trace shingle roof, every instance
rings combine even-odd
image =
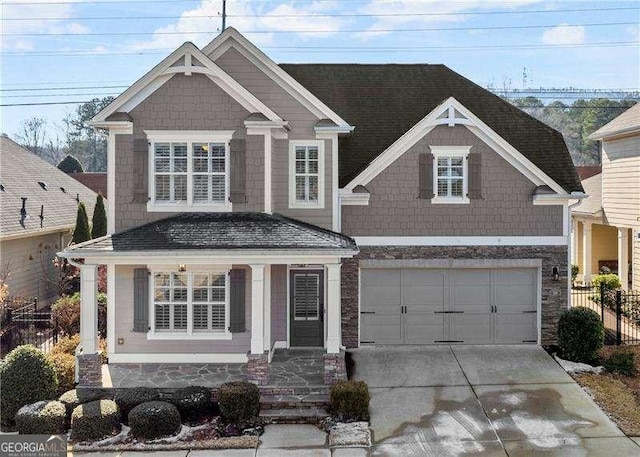
[[[340,140],[340,186],[345,185],[362,171],[369,163],[418,122],[449,97],[454,97],[542,170],[567,191],[582,191],[581,186],[565,143],[560,133],[530,116],[488,91],[442,65],[300,64],[281,64],[282,68],[348,122],[356,127],[351,136]]]
[[[86,206],[89,218],[91,219],[96,198],[96,193],[60,170],[22,147],[7,137],[3,136],[0,139],[0,183],[4,190],[0,190],[0,236],[37,233],[52,228],[74,228],[77,210],[76,195]],[[22,221],[21,210],[23,197],[27,198],[26,202],[27,218]],[[43,206],[44,219],[41,228],[40,219],[41,206]],[[39,183],[40,181],[46,186],[46,191]]]
[[[618,116],[589,136],[592,139],[600,139],[615,135],[633,131],[637,129],[640,130],[640,103],[637,103]]]
[[[602,211],[602,174],[600,173],[581,181],[585,192],[588,196],[572,209],[572,212],[589,215],[595,215],[601,211]]]
[[[344,235],[277,214],[251,213],[185,213],[150,223],[109,236],[71,247],[68,251],[128,252],[184,250],[302,250],[327,251],[343,250],[356,251],[357,247],[354,240]]]

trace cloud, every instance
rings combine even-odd
[[[581,26],[574,26],[564,23],[552,28],[545,30],[542,35],[542,43],[550,45],[557,45],[580,44],[585,43],[586,36],[585,27]]]
[[[82,34],[87,33],[91,30],[85,25],[72,21],[75,6],[71,3],[60,3],[60,0],[40,0],[35,4],[30,0],[12,0],[11,3],[2,5],[2,15],[7,18],[20,18],[45,17],[61,18],[54,20],[42,20],[34,19],[14,21],[10,20],[2,21],[2,33],[10,35],[28,33],[59,33]],[[2,49],[11,49],[21,51],[35,48],[38,37],[20,37],[4,36],[2,42]],[[77,0],[73,3],[77,4],[86,0]]]
[[[320,30],[320,33],[301,33],[297,36],[306,40],[316,36],[329,37],[350,22],[346,19],[331,17],[299,17],[304,15],[340,13],[343,9],[338,1],[316,1],[309,3],[282,2],[278,3],[256,2],[239,2],[229,1],[227,5],[227,25],[236,28],[255,44],[260,45],[272,43],[274,39],[274,32],[282,31],[305,32]],[[184,12],[177,21],[156,29],[152,39],[134,43],[129,48],[133,50],[174,48],[186,41],[191,41],[200,46],[206,45],[219,31],[221,26],[221,3],[203,0],[198,7]],[[210,30],[212,34],[191,33],[190,32]],[[265,33],[246,33],[251,30],[265,31]]]
[[[378,32],[374,30],[391,30],[411,26],[424,26],[429,24],[440,23],[463,22],[474,16],[465,13],[486,10],[516,9],[522,6],[541,2],[543,0],[519,0],[500,2],[489,2],[481,0],[470,0],[465,2],[432,0],[426,0],[419,2],[412,0],[398,0],[394,1],[382,0],[372,0],[360,9],[360,13],[373,15],[371,24],[368,28],[369,32],[357,34],[359,38],[369,38],[375,36],[385,35],[392,32]],[[384,16],[389,13],[398,14],[404,14],[395,16]]]

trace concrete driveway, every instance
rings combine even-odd
[[[614,455],[618,457],[640,455],[640,446],[625,436],[591,399],[542,348],[534,346],[411,346],[366,348],[354,350],[355,378],[368,382],[371,395],[371,423],[374,445],[371,451],[372,456],[545,456],[595,456]]]

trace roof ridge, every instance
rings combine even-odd
[[[293,226],[294,225],[300,226],[305,229],[309,233],[315,234],[313,235],[318,237],[318,232],[321,232],[335,239],[336,237],[355,244],[355,241],[350,237],[346,235],[330,230],[296,219],[286,216],[280,213],[272,213],[272,216],[274,216],[286,223]]]

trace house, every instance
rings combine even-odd
[[[118,97],[92,120],[92,126],[108,130],[109,236],[66,249],[64,256],[82,261],[81,383],[99,382],[96,351],[95,292],[96,264],[108,264],[108,347],[110,363],[247,362],[247,378],[262,384],[268,382],[269,360],[277,348],[312,346],[325,348],[326,380],[344,375],[342,349],[368,344],[514,343],[549,344],[555,342],[557,321],[568,303],[569,199],[582,196],[582,189],[561,134],[442,65],[278,65],[231,27],[202,49],[186,42]]]
[[[107,179],[107,173],[103,172],[83,172],[79,173],[72,173],[68,175],[75,179],[97,193],[100,193],[104,198],[108,198]]]
[[[588,283],[603,265],[609,267],[620,276],[623,289],[640,290],[640,104],[636,104],[591,135],[589,139],[601,141],[602,159],[602,173],[582,181],[588,197],[572,209],[574,263],[581,267],[580,279]]]
[[[75,225],[78,200],[84,202],[91,218],[96,198],[95,193],[58,169],[3,135],[0,140],[0,270],[9,288],[10,296],[30,300],[37,299],[40,307],[45,307],[57,298],[56,273],[53,264],[56,252],[68,245]]]

